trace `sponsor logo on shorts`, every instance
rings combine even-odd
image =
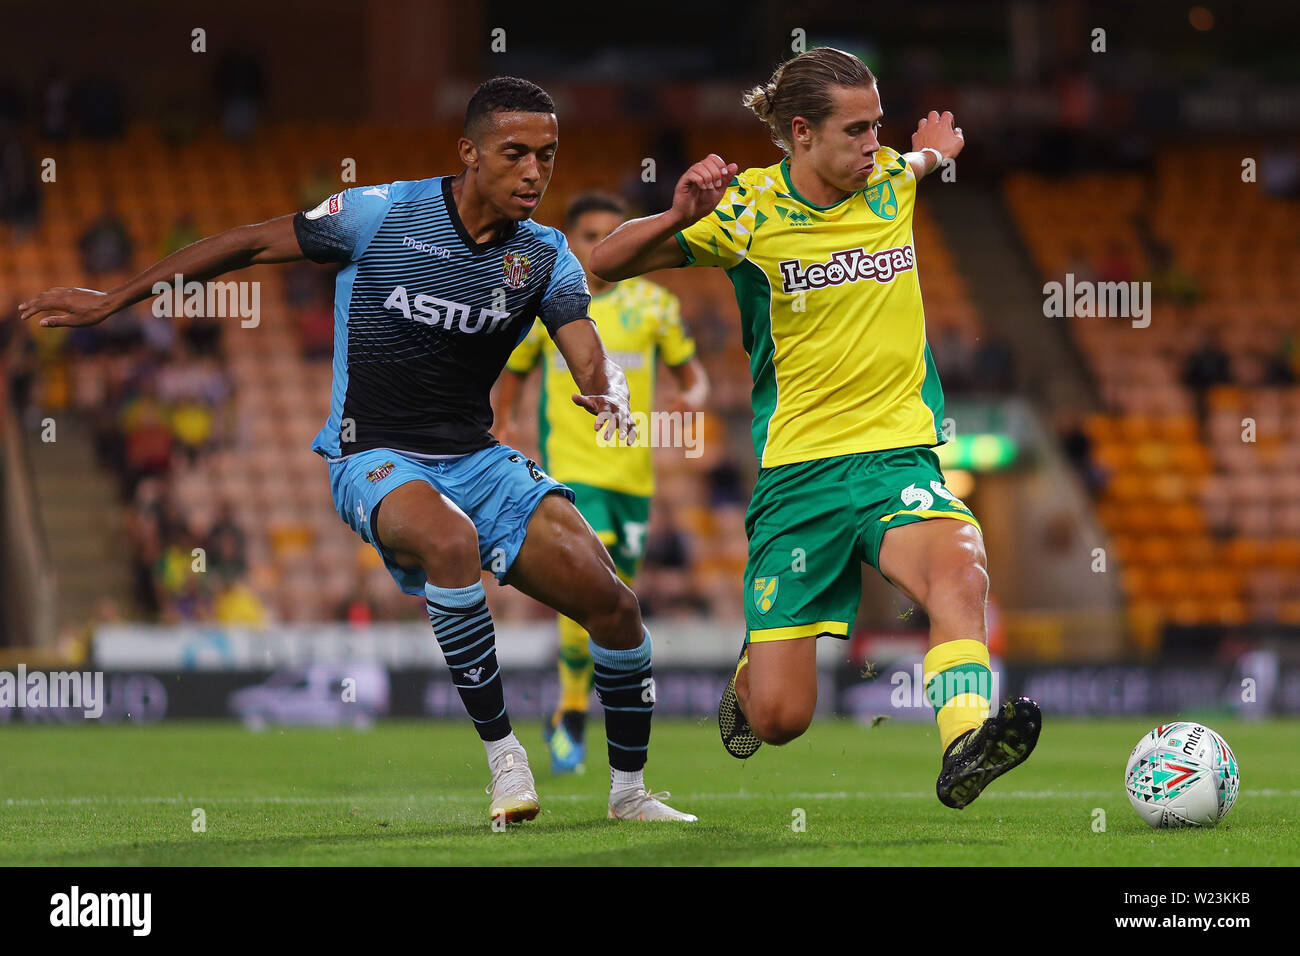
[[[369,482],[374,483],[382,480],[392,473],[395,469],[395,464],[391,461],[389,461],[367,473],[366,477]]]
[[[779,575],[769,577],[756,577],[753,582],[753,595],[755,605],[760,614],[766,614],[774,605],[779,587]]]

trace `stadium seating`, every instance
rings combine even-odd
[[[1300,520],[1300,387],[1268,376],[1269,363],[1290,363],[1290,381],[1300,380],[1295,306],[1300,278],[1288,265],[1300,236],[1296,203],[1264,196],[1259,185],[1241,181],[1241,154],[1252,154],[1249,145],[1162,152],[1151,173],[1093,173],[1068,179],[1016,173],[1006,184],[1005,197],[1026,246],[1045,281],[1061,281],[1068,271],[1080,278],[1111,279],[1153,280],[1157,294],[1149,327],[1137,328],[1126,318],[1076,317],[1065,321],[1095,380],[1105,411],[1087,422],[1095,460],[1110,477],[1097,508],[1124,566],[1124,588],[1134,615],[1186,624],[1300,623],[1300,576],[1295,556]],[[1207,387],[1201,399],[1183,374],[1189,355],[1207,336],[1230,360],[1233,381]],[[1170,273],[1149,255],[1153,246],[1166,248],[1172,259]]]

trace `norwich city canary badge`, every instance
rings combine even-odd
[[[892,220],[896,217],[898,210],[898,202],[891,182],[887,179],[867,189],[864,194],[869,207],[875,214],[883,219]]]
[[[760,614],[766,614],[774,604],[779,586],[779,576],[755,578],[753,582],[753,594],[755,605]]]

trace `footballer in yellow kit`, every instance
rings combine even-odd
[[[727,752],[747,758],[764,742],[784,744],[800,736],[811,722],[817,699],[816,640],[824,635],[846,639],[859,611],[862,563],[868,563],[928,612],[932,632],[924,666],[927,697],[934,707],[944,756],[935,792],[945,805],[960,809],[976,798],[988,783],[1025,760],[1036,744],[1042,717],[1037,704],[1025,698],[1006,702],[990,717],[991,682],[985,614],[988,582],[981,527],[967,506],[947,490],[934,446],[942,444],[943,394],[927,341],[912,224],[918,180],[958,153],[965,142],[950,113],[932,112],[917,125],[912,152],[901,154],[878,141],[883,112],[875,78],[857,56],[820,47],[789,60],[744,100],[787,155],[779,163],[742,171],[715,154],[692,166],[678,182],[669,211],[627,223],[594,249],[590,271],[611,280],[676,265],[721,267],[734,286],[752,378],[752,439],[760,469],[745,521],[750,550],[744,576],[747,643],[719,707],[719,725]]]
[[[654,478],[651,427],[631,446],[598,442],[590,414],[571,401],[576,387],[562,356],[544,329],[536,325],[512,353],[502,377],[498,402],[502,441],[518,432],[515,415],[523,384],[533,370],[540,368],[538,444],[544,470],[573,490],[577,507],[609,550],[619,576],[631,585],[644,556]],[[707,397],[707,378],[682,321],[679,299],[662,287],[639,277],[610,284],[587,272],[591,296],[589,317],[595,322],[608,355],[625,372],[634,419],[653,412],[658,362],[667,365],[679,388],[677,411],[701,409]],[[558,707],[545,730],[556,774],[578,771],[585,757],[584,730],[594,671],[586,632],[572,620],[559,615],[561,696]],[[572,200],[566,218],[566,235],[572,250],[585,269],[591,248],[624,220],[624,206],[616,197],[587,192]]]

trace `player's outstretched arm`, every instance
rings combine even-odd
[[[936,111],[930,111],[927,117],[921,119],[912,138],[913,151],[904,155],[904,159],[911,167],[918,181],[948,160],[955,158],[965,145],[961,127],[956,127],[953,114],[947,110],[941,115]]]
[[[717,154],[711,154],[703,160],[692,165],[679,180],[676,186],[671,207],[663,213],[626,222],[593,248],[590,270],[606,281],[616,281],[660,269],[681,266],[686,258],[673,236],[713,211],[738,169],[735,163],[726,163]]]
[[[175,252],[115,289],[105,292],[90,289],[58,287],[47,290],[20,304],[21,317],[25,320],[44,313],[50,313],[40,320],[41,326],[86,326],[96,324],[117,312],[153,295],[156,283],[171,284],[178,273],[188,281],[202,282],[222,274],[256,264],[287,262],[305,258],[293,229],[294,214],[288,214],[265,222],[237,227],[198,241]]]
[[[607,356],[594,322],[587,319],[568,322],[556,331],[554,339],[581,393],[572,395],[572,401],[596,416],[594,430],[603,432],[603,439],[609,442],[616,434],[630,445],[636,443],[636,429],[630,410],[630,400],[627,383],[621,368]]]

